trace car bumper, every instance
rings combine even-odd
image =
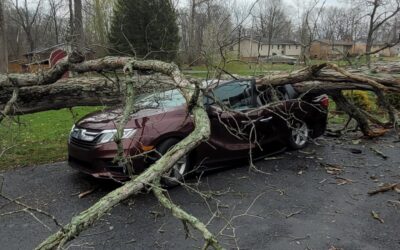
[[[68,147],[68,164],[73,168],[79,171],[97,178],[108,179],[114,179],[120,181],[128,180],[129,178],[123,166],[119,166],[117,162],[114,162],[114,158],[117,154],[115,144],[104,145],[89,147],[85,145],[77,145],[69,142]],[[131,161],[134,169],[134,173],[142,172],[148,165],[145,161],[145,157],[137,157]],[[124,152],[131,156],[141,153],[140,151],[136,150],[132,150]],[[128,145],[124,145],[124,148],[129,148]]]

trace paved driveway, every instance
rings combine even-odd
[[[278,155],[273,159],[259,161],[255,164],[261,172],[250,171],[246,166],[226,170],[203,176],[198,187],[208,197],[202,197],[197,194],[180,187],[170,190],[170,197],[186,210],[209,224],[210,231],[219,234],[219,239],[227,249],[331,249],[400,249],[400,194],[393,191],[370,196],[366,192],[377,188],[380,183],[400,182],[400,145],[392,135],[373,141],[344,140],[322,138],[317,141],[320,145],[310,145],[305,151],[289,152]],[[198,249],[204,243],[197,233],[186,239],[182,223],[161,207],[151,194],[142,194],[134,199],[128,200],[117,206],[92,227],[67,246],[72,249]],[[64,225],[72,216],[85,209],[116,186],[106,182],[100,182],[84,177],[68,167],[64,161],[56,164],[23,168],[1,174],[3,179],[2,192],[9,197],[46,211],[54,216]],[[0,198],[0,249],[32,249],[58,228],[50,219],[35,212],[36,218],[26,212],[17,212],[24,208]],[[90,189],[94,186],[101,186],[96,191],[80,199],[77,194]],[[370,148],[377,149],[389,157],[385,160]],[[383,223],[372,217],[372,211],[378,214]]]

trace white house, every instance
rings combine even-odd
[[[273,41],[269,45],[267,40],[263,38],[257,38],[245,37],[240,40],[240,43],[236,42],[232,45],[231,49],[235,55],[240,55],[240,58],[249,60],[253,60],[259,57],[265,57],[275,55],[284,55],[297,57],[300,56],[301,51],[301,47],[299,43],[295,41],[287,40],[277,40]]]

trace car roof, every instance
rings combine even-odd
[[[242,78],[240,79],[228,80],[218,79],[214,79],[206,80],[202,82],[202,87],[205,88],[215,88],[215,87],[224,85],[231,82],[239,81],[252,80],[252,78]]]

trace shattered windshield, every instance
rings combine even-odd
[[[174,90],[170,90],[162,92],[156,92],[156,93],[139,96],[140,97],[136,100],[134,105],[139,107],[142,108],[170,108],[180,106],[184,104],[185,104],[186,100],[185,99],[178,89],[172,89]]]

